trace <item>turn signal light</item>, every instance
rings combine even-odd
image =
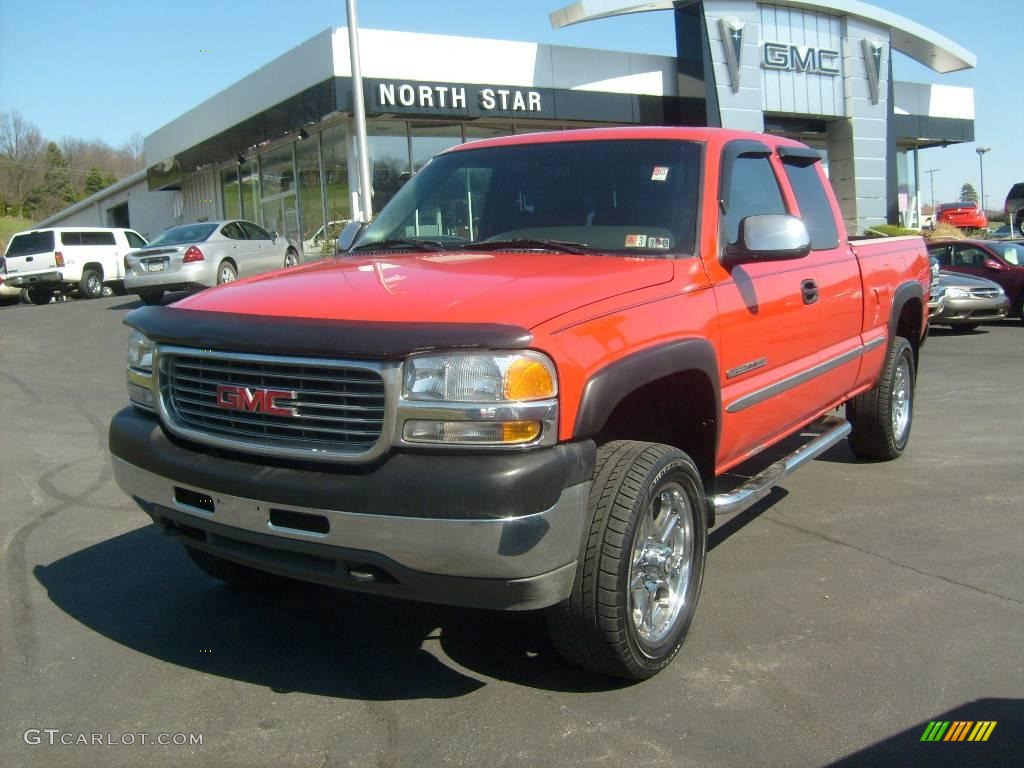
[[[57,251],[59,252],[55,252],[55,261],[57,267],[65,267],[65,261],[62,252]]]
[[[191,263],[204,260],[204,256],[201,250],[195,246],[190,246],[184,253],[183,263]]]

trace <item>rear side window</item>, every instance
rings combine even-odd
[[[224,236],[234,240],[242,240],[246,238],[241,228],[237,222],[231,222],[231,223],[224,225],[221,232]]]
[[[238,223],[244,230],[248,239],[259,240],[270,240],[271,236],[267,231],[252,223],[247,221],[242,221]]]
[[[769,160],[766,156],[747,156],[741,155],[734,160],[731,171],[728,202],[724,222],[727,241],[730,245],[738,243],[740,221],[749,216],[771,214],[786,214],[787,210],[776,178]]]
[[[146,246],[146,242],[143,238],[133,231],[125,231],[125,235],[128,242],[132,248],[142,248]]]
[[[6,252],[7,258],[31,255],[54,251],[54,234],[51,230],[42,232],[34,232],[16,235],[11,241]]]
[[[836,222],[818,171],[818,163],[794,162],[786,160],[784,164],[785,172],[796,197],[801,215],[809,233],[812,250],[832,249],[838,246],[839,240]]]
[[[61,244],[67,246],[94,246],[115,245],[115,240],[113,232],[95,231],[83,231],[79,232],[61,232]]]
[[[940,263],[940,265],[947,266],[951,265],[950,252],[952,247],[948,245],[944,245],[939,247],[928,248],[930,256],[935,257]]]

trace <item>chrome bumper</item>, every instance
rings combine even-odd
[[[356,553],[371,555],[367,562],[383,559],[383,569],[399,586],[376,591],[435,602],[507,609],[541,608],[566,599],[571,588],[582,535],[590,482],[565,487],[554,507],[531,515],[502,519],[454,519],[420,518],[353,513],[337,509],[318,509],[228,495],[173,481],[112,456],[115,481],[157,521],[164,509],[169,520],[184,521],[186,528],[217,531],[216,539],[232,539],[232,535],[263,552],[315,552],[320,559],[334,547],[343,561],[360,560]],[[274,525],[270,520],[271,509],[325,517],[330,525],[326,534]],[[266,569],[305,579],[356,589],[374,586],[348,581],[344,572],[337,578],[321,578],[276,567],[271,555]],[[487,581],[494,597],[462,597],[458,581]],[[426,596],[413,584],[418,578],[433,583],[441,576],[452,581]],[[213,512],[185,502],[189,491],[211,497]],[[199,547],[262,568],[262,561],[205,546]],[[529,581],[526,597],[517,597],[516,584]]]

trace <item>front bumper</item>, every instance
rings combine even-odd
[[[958,325],[971,324],[1002,319],[1006,317],[1010,306],[1009,299],[1004,296],[997,299],[975,298],[950,298],[947,293],[945,304],[941,311],[933,318],[931,322],[938,325]]]
[[[109,430],[115,480],[167,532],[181,535],[185,544],[269,572],[343,588],[437,603],[509,610],[538,609],[565,600],[571,590],[583,529],[594,454],[592,443],[564,445],[522,454],[498,456],[411,454],[394,455],[370,471],[341,472],[337,467],[255,463],[170,440],[154,419],[129,408],[116,415]]]

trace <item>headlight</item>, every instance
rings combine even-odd
[[[409,444],[433,443],[438,445],[524,448],[554,444],[557,440],[557,376],[553,362],[541,353],[530,351],[519,352],[426,354],[407,358],[404,367],[403,398],[400,410],[401,440]]]
[[[548,399],[557,396],[556,372],[550,360],[542,354],[530,351],[504,354],[455,353],[447,355],[428,355],[413,357],[405,362],[404,397],[409,400],[443,402],[478,403],[516,402]]]
[[[129,398],[133,404],[148,410],[155,410],[155,397],[153,383],[154,379],[152,370],[155,345],[153,341],[138,331],[133,331],[130,337],[127,352],[127,388]]]
[[[155,345],[148,337],[138,331],[133,331],[129,340],[127,355],[127,362],[129,367],[147,371],[152,371],[152,358]]]
[[[965,289],[956,287],[949,287],[945,289],[947,298],[955,298],[959,299],[963,298],[967,298],[971,295],[969,291]]]

